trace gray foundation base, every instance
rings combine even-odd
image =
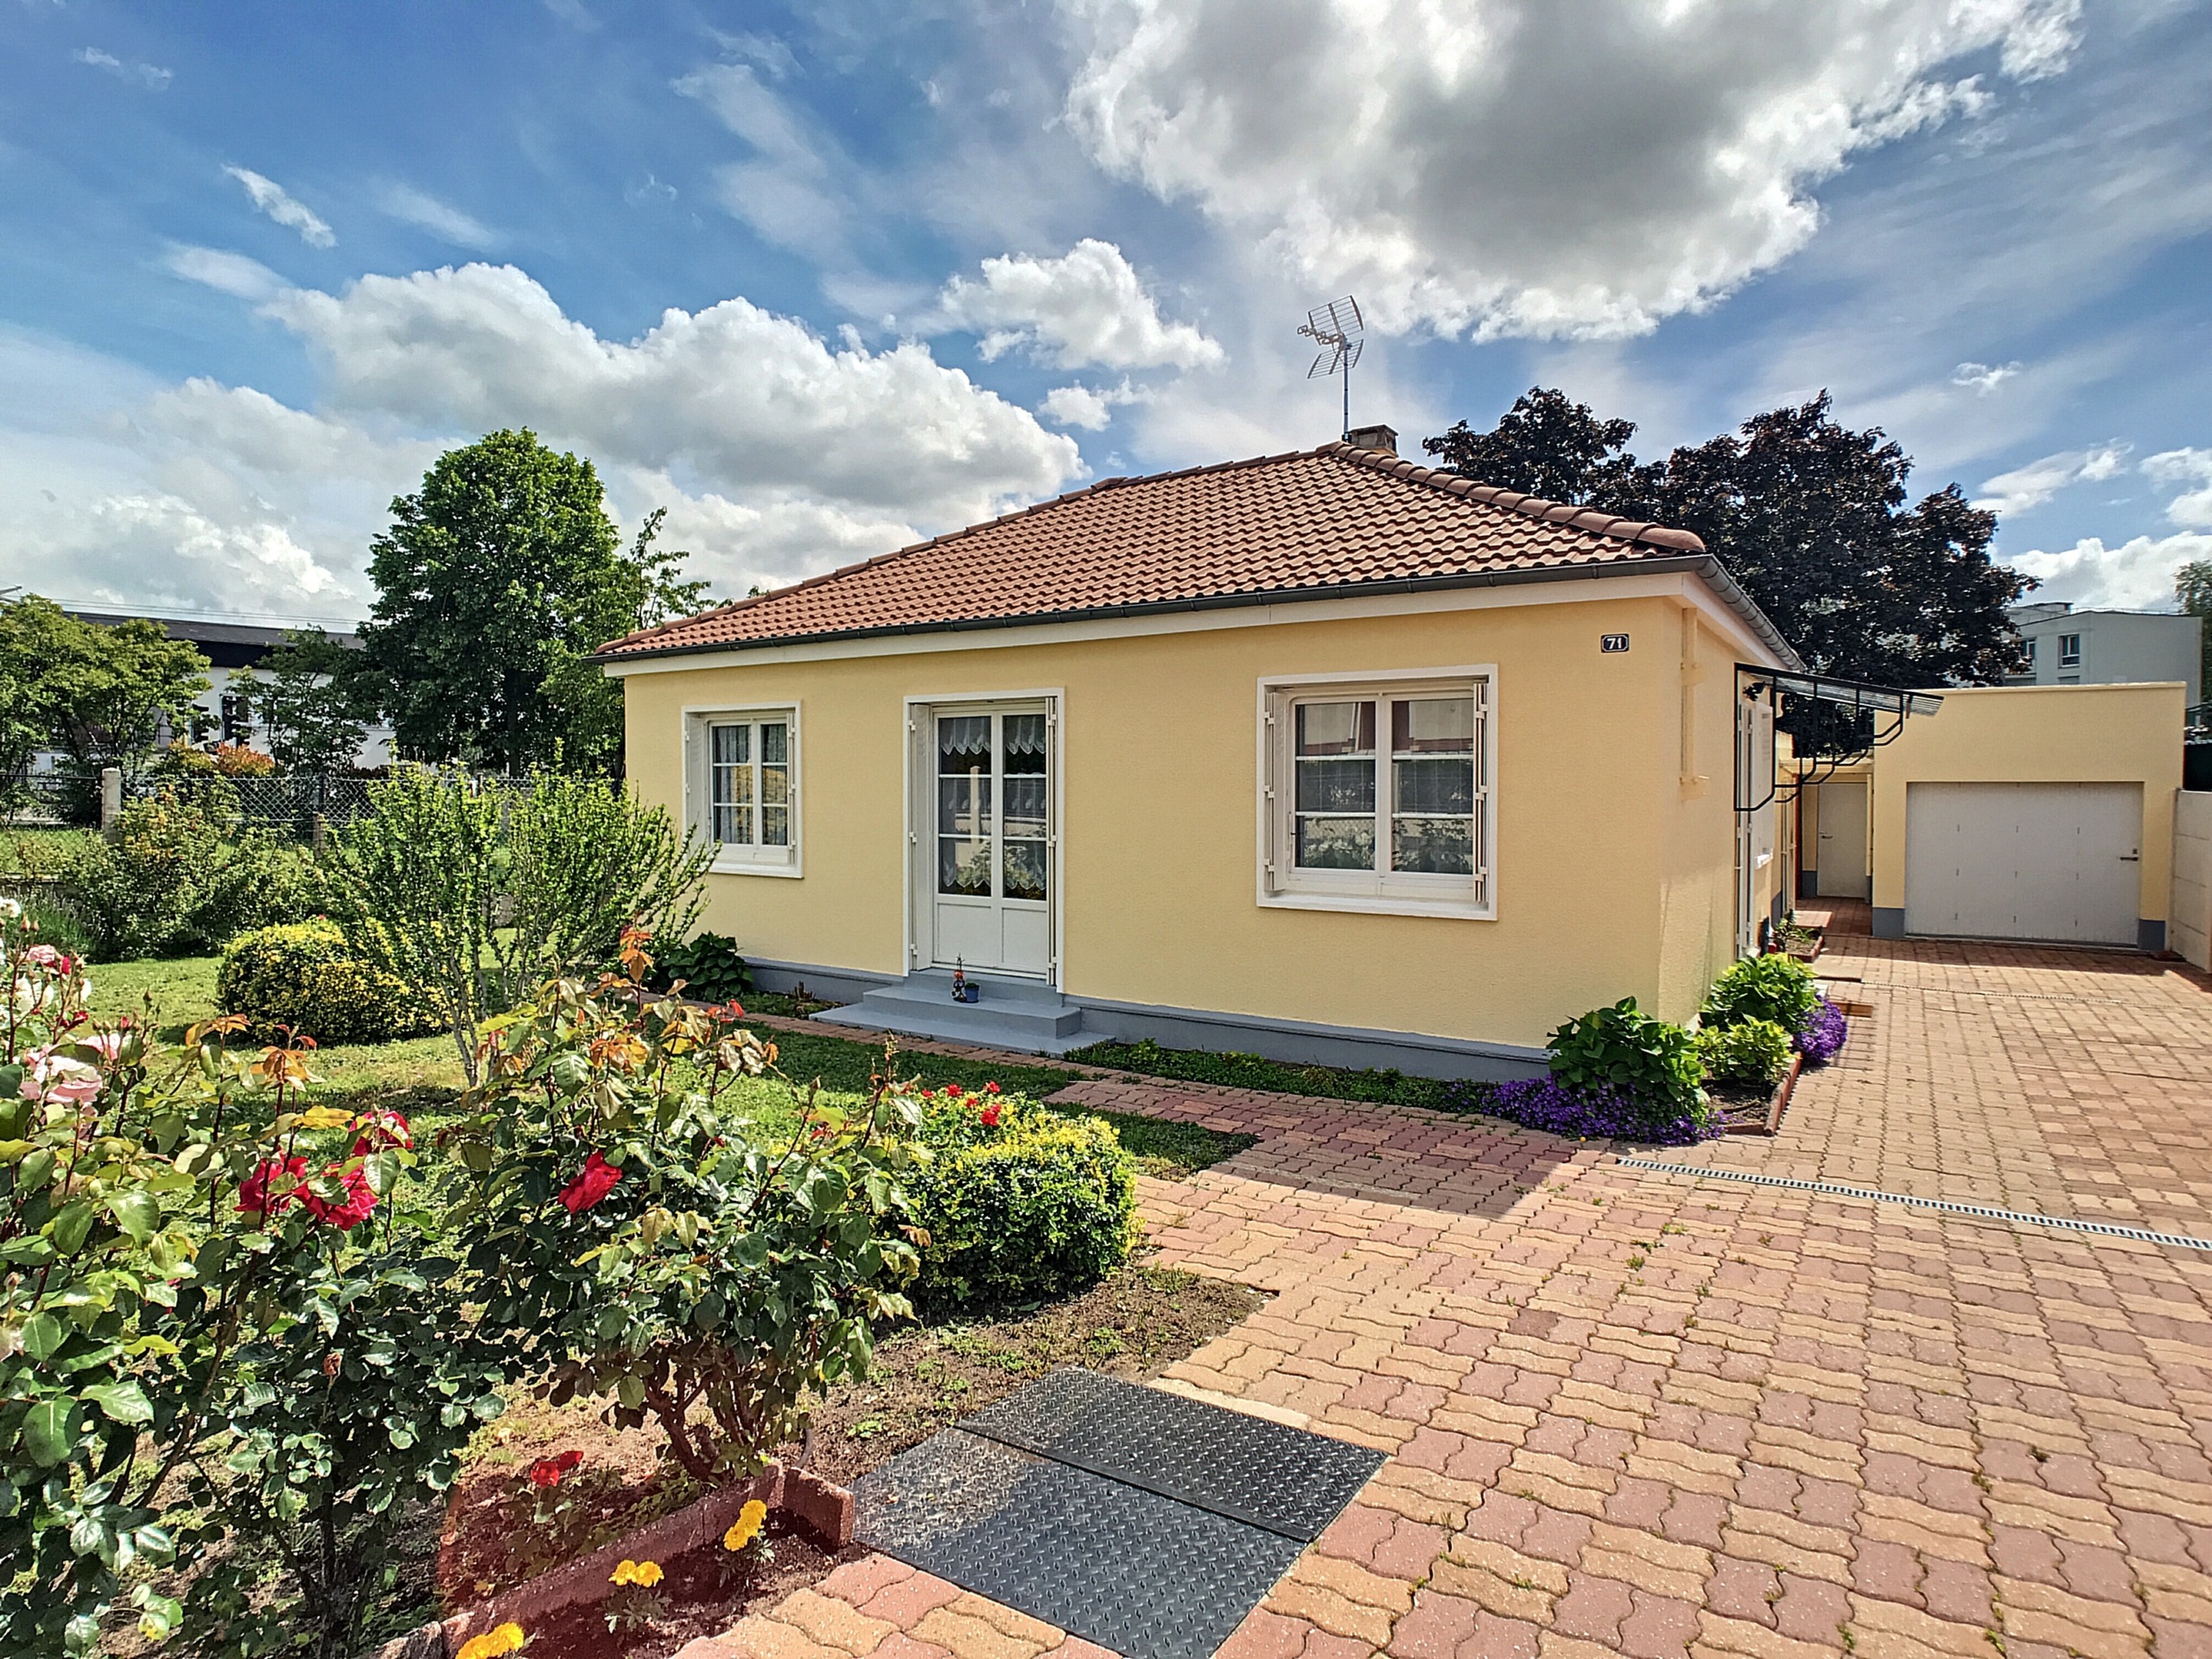
[[[1871,931],[1873,938],[1887,939],[1903,939],[1905,936],[1905,912],[1902,907],[1886,907],[1876,906],[1872,909]]]
[[[788,993],[803,984],[811,996],[848,999],[849,1005],[817,1016],[830,1023],[1054,1056],[1099,1041],[1154,1041],[1162,1047],[1242,1052],[1284,1062],[1351,1069],[1395,1069],[1410,1075],[1450,1080],[1507,1081],[1547,1075],[1548,1052],[1541,1048],[1395,1031],[1273,1019],[1264,1016],[1132,1003],[1068,995],[1053,998],[1059,1007],[1080,1015],[1071,1027],[1060,1019],[1042,1029],[1028,1007],[1044,993],[1041,985],[1005,986],[977,974],[983,1000],[974,1005],[953,1005],[948,996],[904,994],[941,975],[912,976],[907,981],[872,972],[777,961],[749,960],[754,980],[766,990]],[[1000,1022],[991,1016],[1018,1012],[1020,1017]]]
[[[2138,918],[2138,947],[2147,952],[2156,953],[2164,950],[2166,946],[2167,923],[2162,919]]]
[[[856,1001],[870,990],[893,984],[896,976],[747,957],[747,966],[756,984],[763,990],[790,995],[803,988],[810,996],[831,1001]]]

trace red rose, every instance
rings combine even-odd
[[[345,1231],[367,1218],[378,1202],[363,1168],[357,1164],[347,1169],[334,1164],[322,1173],[323,1179],[336,1179],[343,1188],[345,1198],[335,1203],[321,1198],[310,1189],[302,1188],[299,1194],[302,1202],[318,1220]]]
[[[549,1489],[558,1485],[564,1474],[574,1470],[582,1461],[582,1452],[572,1449],[563,1452],[554,1458],[537,1460],[531,1466],[528,1478],[533,1486],[542,1489]]]
[[[600,1152],[593,1151],[581,1172],[561,1191],[560,1202],[572,1213],[578,1213],[598,1204],[621,1178],[622,1170],[606,1162]]]
[[[988,1094],[995,1095],[1001,1092],[1000,1086],[995,1081],[988,1081],[984,1086],[984,1091]]]
[[[997,1128],[1001,1120],[1001,1108],[998,1103],[993,1102],[979,1114],[979,1121],[984,1127]]]
[[[300,1155],[282,1160],[275,1159],[264,1160],[240,1185],[238,1210],[240,1213],[275,1216],[289,1204],[306,1168],[306,1159]],[[269,1189],[272,1179],[289,1178],[289,1183],[272,1197]]]

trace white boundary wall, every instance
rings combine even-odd
[[[2197,968],[2212,972],[2212,792],[2183,790],[2176,794],[2171,918],[2168,946]]]

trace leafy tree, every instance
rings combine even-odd
[[[2183,565],[2176,573],[2175,596],[2183,613],[2207,620],[2202,630],[2202,651],[2200,683],[2200,696],[2212,690],[2212,561],[2194,561]]]
[[[274,759],[288,771],[312,773],[344,772],[354,764],[365,729],[357,684],[358,652],[340,645],[321,628],[289,632],[264,664],[272,677],[260,687],[257,700]]]
[[[2005,613],[2035,582],[1990,560],[1996,516],[1970,506],[1955,484],[1907,505],[1910,459],[1877,427],[1854,432],[1833,420],[1828,395],[1758,416],[1702,445],[1676,448],[1663,463],[1639,464],[1625,448],[1634,426],[1600,419],[1557,391],[1532,388],[1490,432],[1474,433],[1463,423],[1423,446],[1452,468],[1491,482],[1694,531],[1815,671],[1904,687],[1997,682],[2021,662],[2017,635]],[[1789,725],[1809,736],[1811,722],[1794,715]]]
[[[623,702],[620,684],[608,678],[586,653],[561,644],[541,688],[562,731],[561,761],[579,769],[611,772],[619,770],[624,733]],[[597,644],[705,607],[708,582],[680,577],[687,553],[653,546],[667,510],[658,507],[648,515],[622,563],[619,608],[610,609]]]
[[[135,619],[105,627],[82,622],[41,596],[28,595],[0,606],[0,757],[15,779],[35,750],[51,745],[64,753],[64,766],[90,804],[100,770],[112,765],[134,781],[149,764],[163,724],[182,725],[195,697],[208,690],[207,660],[188,643],[170,639],[158,622]]]
[[[370,573],[379,592],[363,636],[364,664],[408,754],[439,761],[458,760],[518,775],[535,761],[607,758],[610,747],[607,696],[585,690],[582,660],[661,607],[696,606],[703,585],[676,579],[683,554],[652,548],[661,516],[653,515],[626,556],[604,507],[601,484],[590,461],[547,449],[531,431],[502,430],[439,458],[416,493],[392,502],[393,525],[373,543]]]
[[[1537,387],[1521,396],[1492,429],[1477,433],[1462,419],[1443,435],[1423,440],[1423,448],[1449,470],[1487,484],[1572,504],[1581,504],[1599,494],[1619,496],[1649,487],[1658,468],[1641,468],[1625,448],[1637,427],[1627,420],[1602,420],[1558,390]]]

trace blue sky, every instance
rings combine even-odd
[[[325,8],[0,0],[0,580],[101,605],[340,620],[363,613],[368,541],[442,447],[521,423],[598,461],[626,525],[657,505],[721,592],[790,580],[1103,476],[1304,446],[1336,435],[1336,387],[1310,381],[1296,325],[1311,302],[1356,292],[1371,323],[1353,409],[1415,441],[1461,416],[1483,425],[1537,380],[1638,421],[1646,454],[1828,387],[1847,422],[1885,426],[1918,459],[1920,487],[1955,481],[2001,510],[2000,551],[2076,602],[2158,603],[2183,559],[2211,556],[2212,8],[2180,0],[1086,0],[780,8],[546,0]]]

